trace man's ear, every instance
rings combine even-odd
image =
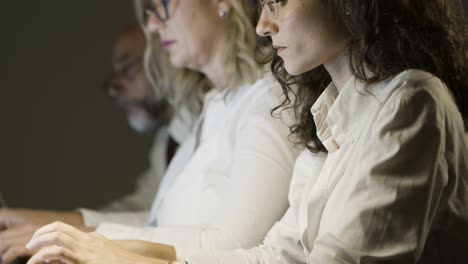
[[[215,0],[217,1],[218,11],[219,14],[226,14],[226,15],[230,13],[231,11],[231,5],[229,0]],[[233,0],[235,1],[237,0]]]

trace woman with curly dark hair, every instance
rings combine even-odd
[[[468,35],[460,0],[262,0],[263,10],[256,30],[260,35],[271,37],[277,55],[271,67],[283,88],[286,99],[277,109],[291,107],[300,115],[299,123],[291,128],[292,133],[307,149],[297,158],[289,194],[290,207],[282,219],[272,227],[262,245],[248,250],[216,251],[178,249],[176,261],[153,260],[144,263],[236,264],[251,263],[285,264],[290,263],[330,264],[357,263],[468,263],[468,139],[465,132],[468,122]],[[50,226],[37,232],[31,243],[36,247],[45,244],[58,244],[69,239],[80,239],[80,234],[63,226]],[[148,249],[154,255],[164,255],[164,251]]]
[[[466,132],[468,121],[468,35],[461,2],[456,0],[280,0],[276,1],[264,1],[264,10],[256,31],[261,35],[271,37],[278,56],[274,60],[273,69],[285,92],[286,100],[283,105],[293,107],[300,113],[300,122],[291,129],[308,148],[297,160],[295,179],[303,173],[309,177],[302,193],[289,194],[303,199],[290,201],[292,208],[299,208],[296,213],[299,238],[306,256],[297,255],[295,263],[378,263],[468,263],[468,143]],[[304,169],[321,152],[329,153],[320,172]],[[295,98],[288,98],[288,91],[296,92]],[[287,259],[294,254],[278,252]]]
[[[286,100],[279,108],[293,107],[300,118],[299,123],[291,128],[293,134],[307,149],[297,158],[289,195],[290,207],[284,217],[272,228],[261,246],[248,250],[225,252],[181,251],[178,256],[191,264],[226,263],[295,263],[325,264],[364,263],[468,263],[468,138],[466,132],[468,117],[468,37],[461,1],[455,0],[264,0],[262,16],[257,26],[258,35],[271,37],[277,55],[271,68],[283,87]]]

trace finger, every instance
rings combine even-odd
[[[8,239],[15,238],[15,237],[27,235],[31,237],[37,229],[38,228],[37,226],[29,225],[25,225],[23,226],[15,227],[7,230],[0,233],[0,239]]]
[[[55,232],[51,232],[38,236],[37,236],[30,241],[26,246],[27,249],[32,250],[36,250],[45,247],[54,245],[64,247],[68,249],[74,249],[77,241],[66,233],[59,231],[53,231]]]
[[[21,227],[15,228],[9,230],[2,233],[0,233],[0,256],[1,256],[11,247],[13,247],[20,246],[24,248],[25,246],[31,238],[33,233],[34,228],[30,226],[25,226]]]
[[[3,220],[0,216],[0,232],[1,232],[8,229],[7,228],[6,222],[5,224]]]
[[[41,264],[45,262],[56,261],[60,261],[66,264],[74,264],[78,263],[78,259],[77,258],[73,252],[65,248],[57,246],[50,246],[42,249],[31,258],[27,263],[28,264]]]
[[[4,237],[0,237],[0,256],[4,256],[2,255],[11,247],[12,243],[11,239],[6,238]]]
[[[10,228],[12,229],[7,229],[4,231],[0,233],[0,239],[7,239],[13,236],[15,236],[22,231],[20,231],[20,228],[19,228]]]
[[[32,256],[33,252],[26,249],[26,248],[18,246],[16,246],[8,249],[2,256],[2,263],[5,264],[10,264],[16,259],[20,257],[25,257]]]
[[[60,231],[69,235],[69,236],[77,238],[81,236],[82,234],[83,233],[74,227],[64,223],[60,222],[54,222],[54,223],[46,225],[38,229],[34,234],[32,238],[34,239],[37,235],[38,236],[52,232],[56,231]]]
[[[62,264],[64,263],[59,260],[52,260],[46,263],[44,264]]]
[[[7,229],[6,218],[4,214],[4,209],[0,209],[0,231],[6,230]]]
[[[15,211],[14,211],[10,209],[0,209],[0,230],[5,230],[25,223],[24,219],[19,218]]]
[[[0,209],[0,231],[2,231],[6,229],[7,228],[5,223],[4,210],[5,209]]]

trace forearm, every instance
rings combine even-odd
[[[90,227],[96,228],[102,224],[109,222],[132,226],[143,226],[147,223],[149,215],[149,211],[124,211],[116,212],[108,211],[110,212],[92,210],[83,208],[78,209],[82,215],[83,220],[85,226]],[[128,239],[126,238],[116,238],[119,239]]]
[[[61,221],[75,226],[80,227],[84,226],[84,222],[83,217],[81,213],[76,211],[56,211],[52,213],[54,213],[56,214],[58,218],[56,221]]]
[[[104,223],[97,228],[96,232],[104,236],[109,239],[118,240],[141,240],[175,246],[176,248],[180,247],[189,248],[218,248],[229,249],[243,247],[247,247],[251,246],[239,240],[234,236],[217,228],[212,228],[196,226],[190,227],[134,227],[111,223]],[[254,232],[253,228],[241,228],[240,225],[230,225],[226,224],[226,230],[232,230],[239,233],[245,234],[249,230]],[[238,217],[236,222],[241,222]]]
[[[162,244],[143,241],[137,240],[113,240],[115,243],[126,250],[130,251],[137,254],[150,258],[164,260],[168,261],[172,261],[176,259],[176,252],[174,247],[172,246]]]
[[[130,252],[129,250],[124,250],[126,251],[120,251],[120,256],[117,257],[118,264],[132,264],[136,263],[143,264],[169,264],[171,260],[167,260],[149,256],[142,255],[134,252]],[[112,262],[115,263],[117,262]]]
[[[140,176],[138,180],[137,187],[133,192],[113,201],[106,205],[97,209],[100,211],[111,212],[145,211],[150,209],[158,187],[160,180],[164,174],[164,169],[154,168],[150,168],[144,173]],[[165,166],[162,163],[161,166]]]
[[[12,212],[20,218],[24,219],[28,222],[35,224],[48,224],[54,222],[59,221],[75,226],[84,226],[83,216],[80,212],[74,211],[62,211],[42,210],[20,209],[12,209]]]
[[[181,260],[186,261],[191,264],[301,264],[306,262],[304,261],[298,261],[278,255],[273,248],[266,246],[260,246],[250,249],[224,250],[189,249],[177,249],[177,258]]]

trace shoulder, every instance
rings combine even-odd
[[[270,120],[272,117],[272,111],[282,103],[285,99],[281,86],[273,76],[271,73],[267,73],[255,82],[251,84],[242,86],[236,94],[235,94],[233,99],[238,107],[237,111],[239,115],[243,116],[247,119],[253,120],[255,119]],[[280,115],[283,121],[290,120],[292,111],[287,110],[283,111],[278,111],[273,112],[273,116],[277,116]]]
[[[429,114],[434,117],[443,112],[444,105],[454,104],[449,91],[445,85],[435,76],[423,71],[417,70],[406,70],[390,78],[378,82],[370,83],[365,82],[356,78],[352,79],[348,87],[343,90],[338,97],[331,110],[329,115],[340,129],[348,134],[354,134],[366,128],[376,131],[384,128],[390,124],[400,125],[409,124],[419,115],[424,114]]]
[[[410,128],[431,129],[440,131],[445,130],[446,122],[463,125],[463,121],[450,91],[444,83],[437,77],[427,72],[419,70],[408,70],[399,74],[387,82],[387,85],[380,91],[373,90],[379,95],[375,97],[381,102],[381,106],[376,117],[376,125],[377,131],[387,131],[404,130]],[[368,91],[373,92],[372,88]]]
[[[346,98],[342,104],[343,110],[351,110],[347,108],[354,108],[364,110],[369,114],[378,113],[389,114],[389,112],[397,113],[401,111],[420,111],[431,108],[437,112],[444,111],[456,111],[456,107],[451,92],[439,78],[427,72],[421,70],[411,69],[402,72],[388,79],[373,83],[368,83],[355,79],[354,89],[349,89],[346,93]]]
[[[340,114],[334,116],[337,124],[348,133],[356,133],[367,127],[372,134],[378,135],[385,131],[404,130],[408,128],[431,126],[443,129],[447,121],[457,125],[462,122],[461,115],[457,108],[450,91],[438,77],[424,71],[412,69],[404,71],[388,79],[373,83],[368,83],[355,79],[351,89],[344,89],[340,95],[338,102],[334,108]]]
[[[275,106],[279,103],[282,98],[282,90],[281,86],[271,73],[267,73],[253,83],[242,86],[239,90],[238,100],[241,100],[247,105],[270,104]]]
[[[453,101],[452,97],[450,92],[443,82],[437,77],[427,72],[420,70],[413,69],[404,71],[393,77],[374,84],[365,85],[364,87],[365,91],[372,95],[383,105],[404,103],[410,100],[424,101],[424,102],[433,104],[440,103],[449,103]]]

